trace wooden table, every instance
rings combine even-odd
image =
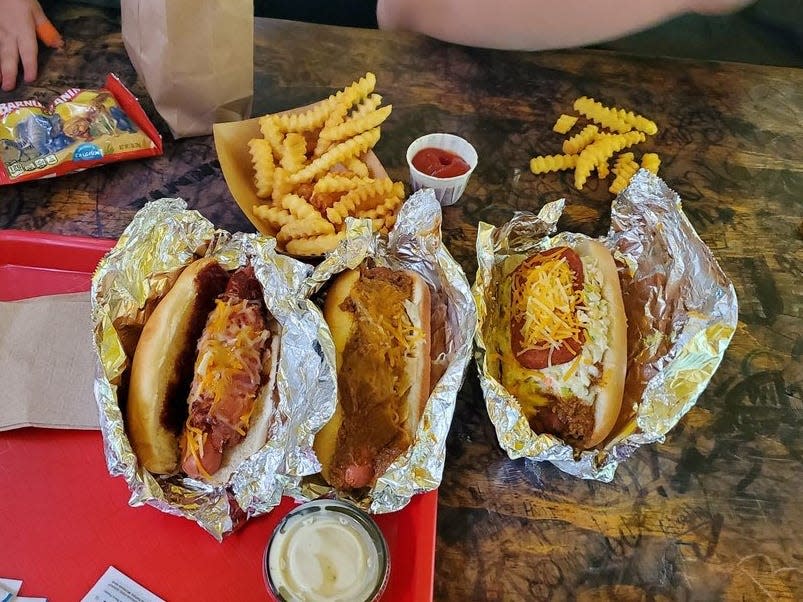
[[[473,282],[476,224],[482,220],[500,225],[516,210],[537,210],[544,202],[565,196],[569,204],[560,226],[593,235],[606,232],[611,195],[596,183],[576,192],[568,175],[532,176],[527,167],[531,155],[557,152],[560,138],[550,130],[556,116],[583,94],[643,112],[660,124],[660,133],[645,146],[662,156],[661,176],[681,195],[688,217],[734,282],[740,301],[739,326],[722,365],[698,403],[661,444],[642,448],[619,469],[611,485],[574,479],[547,465],[509,460],[498,446],[472,365],[457,404],[440,495],[435,590],[437,600],[615,599],[622,600],[803,599],[801,485],[803,385],[803,244],[800,237],[803,214],[803,70],[634,57],[591,51],[528,53],[488,51],[452,46],[416,36],[257,20],[255,58],[255,115],[316,101],[370,70],[377,74],[379,93],[395,107],[376,150],[392,177],[406,181],[405,148],[418,135],[434,131],[456,132],[474,142],[481,160],[462,201],[444,211],[444,238]],[[116,15],[94,8],[66,6],[53,15],[68,40],[66,51],[46,54],[38,83],[0,96],[0,101],[33,97],[49,100],[69,87],[97,87],[111,70],[134,89],[166,138],[163,158],[112,165],[79,174],[0,189],[0,227],[116,238],[144,202],[165,196],[180,196],[220,226],[230,230],[253,230],[229,196],[209,136],[172,142],[124,53]]]

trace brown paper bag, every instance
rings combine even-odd
[[[165,120],[176,138],[211,134],[213,123],[240,120],[250,116],[253,94],[253,0],[214,0],[210,2],[199,2],[195,0],[122,0],[122,35],[128,55],[160,114]]]

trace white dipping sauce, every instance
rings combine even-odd
[[[377,586],[385,577],[385,566],[376,544],[362,523],[352,516],[336,509],[327,508],[332,502],[311,502],[319,505],[310,511],[306,505],[298,514],[291,513],[273,535],[267,556],[269,576],[275,590],[286,600],[310,602],[327,601],[346,601],[353,602],[370,600],[377,590]]]

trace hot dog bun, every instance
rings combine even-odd
[[[177,398],[186,400],[192,375],[196,344],[217,296],[224,290],[228,277],[226,271],[214,259],[204,258],[188,265],[145,323],[132,362],[126,418],[129,439],[140,463],[146,470],[156,474],[171,474],[177,470],[179,459],[178,435],[181,431],[187,413],[186,404],[172,403]]]
[[[406,451],[412,442],[430,392],[431,342],[431,296],[427,283],[416,272],[363,265],[360,270],[346,270],[335,278],[328,292],[324,307],[324,316],[330,328],[335,346],[338,377],[338,403],[333,417],[316,436],[314,448],[322,467],[322,475],[329,484],[341,490],[353,490],[372,486],[398,456]]]
[[[585,239],[575,247],[579,254],[596,260],[602,273],[602,297],[608,302],[610,323],[608,335],[608,347],[602,359],[603,367],[603,379],[600,384],[595,403],[595,428],[590,438],[586,443],[586,447],[591,448],[602,442],[608,435],[615,424],[621,409],[627,366],[627,323],[620,283],[616,266],[609,250],[599,242],[589,239]]]
[[[518,400],[534,431],[555,434],[580,449],[589,449],[601,444],[610,433],[620,412],[626,371],[627,351],[626,318],[616,266],[608,249],[593,239],[579,238],[578,243],[552,248],[527,258],[504,277],[499,290],[499,315],[495,337],[499,359],[500,381]]]

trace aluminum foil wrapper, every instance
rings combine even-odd
[[[318,265],[308,280],[306,294],[314,299],[316,294],[327,281],[341,271],[356,268],[367,258],[372,258],[376,265],[399,269],[409,269],[421,274],[431,286],[433,297],[440,296],[446,309],[445,324],[445,353],[433,366],[433,371],[442,373],[428,400],[411,448],[394,462],[365,496],[357,498],[333,490],[319,480],[306,479],[293,494],[300,499],[312,499],[327,495],[350,501],[372,513],[384,513],[396,511],[404,507],[414,495],[436,489],[440,484],[445,462],[445,448],[458,393],[462,385],[471,356],[476,319],[476,311],[468,281],[459,263],[453,259],[441,239],[441,207],[431,189],[416,191],[403,205],[387,241],[372,234],[370,220],[346,219],[347,234],[339,246]],[[325,351],[334,354],[334,347]]]
[[[481,222],[477,239],[478,270],[473,290],[478,312],[476,361],[489,415],[495,427],[500,444],[512,459],[523,457],[538,461],[549,461],[563,471],[581,478],[610,482],[618,465],[642,445],[663,441],[666,434],[696,402],[720,363],[736,328],[738,311],[735,289],[682,211],[680,198],[659,177],[640,169],[626,190],[613,201],[610,232],[600,241],[611,249],[617,262],[628,324],[628,367],[622,409],[614,430],[601,449],[578,452],[555,436],[533,432],[516,399],[490,374],[483,334],[493,328],[488,309],[496,291],[495,275],[504,261],[513,255],[527,255],[575,239],[578,235],[564,232],[551,237],[564,206],[563,199],[545,205],[538,215],[517,212],[509,223],[497,228]]]
[[[220,541],[250,518],[268,512],[279,503],[284,489],[296,486],[303,476],[319,472],[320,466],[311,447],[315,433],[332,417],[336,402],[336,374],[331,354],[323,352],[322,347],[332,342],[320,310],[298,292],[311,271],[311,266],[275,252],[275,239],[254,234],[232,233],[217,229],[196,211],[189,211],[182,199],[162,199],[145,205],[136,215],[115,246],[99,264],[92,281],[92,318],[94,339],[99,363],[94,385],[108,469],[113,476],[123,476],[131,489],[130,505],[148,504],[165,512],[194,520]],[[182,475],[155,476],[140,468],[128,440],[121,410],[128,368],[144,322],[185,265],[202,256],[214,256],[229,271],[250,261],[263,288],[267,308],[279,325],[280,341],[274,411],[267,443],[238,467],[225,485],[214,486]]]

